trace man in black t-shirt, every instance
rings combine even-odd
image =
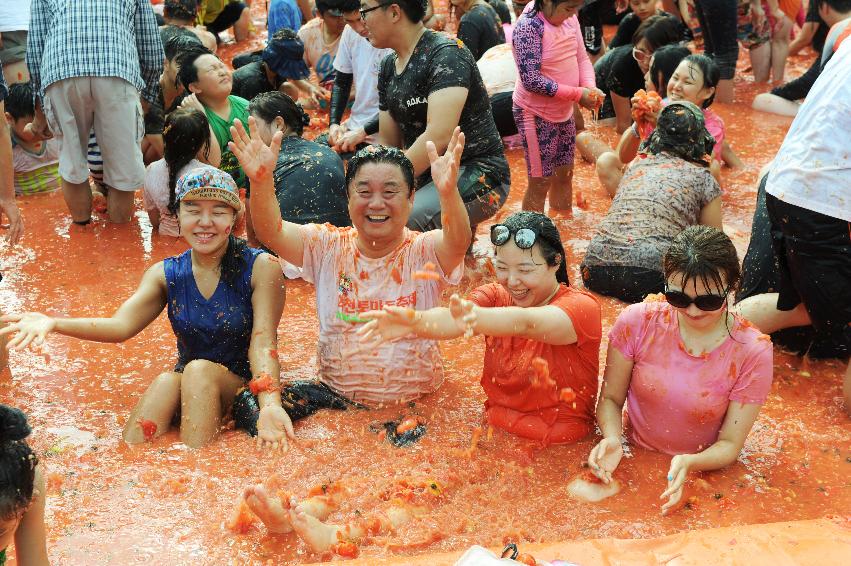
[[[455,127],[459,125],[466,138],[459,171],[458,186],[473,226],[494,215],[504,202],[509,190],[510,174],[501,139],[494,122],[487,93],[471,52],[456,41],[426,29],[422,23],[424,4],[419,0],[363,0],[361,12],[373,47],[395,50],[382,61],[378,79],[379,105],[379,138],[382,144],[403,148],[414,166],[418,188],[408,226],[412,229],[424,231],[441,227],[440,206],[435,187],[430,178],[426,141],[434,142],[439,154],[445,149]]]

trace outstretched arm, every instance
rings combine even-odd
[[[563,310],[553,306],[531,307],[480,307],[456,294],[451,297],[449,308],[441,307],[420,311],[395,307],[387,307],[382,311],[370,311],[359,316],[372,320],[358,331],[366,343],[374,339],[379,343],[412,333],[419,337],[431,339],[451,339],[467,334],[478,334],[497,337],[515,336],[554,345],[574,344],[578,338],[571,319]]]
[[[435,252],[444,273],[450,274],[463,260],[472,238],[469,217],[457,185],[458,173],[465,142],[465,137],[459,127],[455,127],[445,153],[439,157],[434,143],[430,141],[426,143],[432,178],[437,190],[441,207],[442,227],[435,236]]]
[[[54,318],[38,313],[27,313],[19,315],[4,315],[0,320],[11,323],[0,330],[0,334],[14,334],[6,346],[11,349],[21,349],[32,343],[41,346],[49,333],[53,332],[85,340],[114,343],[122,342],[138,334],[154,320],[166,305],[166,284],[163,263],[159,262],[146,271],[136,292],[120,306],[110,318]]]
[[[252,221],[257,238],[282,259],[298,267],[302,267],[304,250],[302,237],[298,225],[282,220],[279,205],[276,199],[273,174],[276,166],[283,136],[279,131],[272,137],[271,146],[266,146],[260,137],[254,118],[250,116],[249,123],[250,136],[238,119],[234,121],[234,126],[230,127],[232,139],[228,146],[237,158],[243,170],[250,179],[251,188],[250,209]]]

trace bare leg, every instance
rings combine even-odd
[[[558,211],[563,213],[572,211],[572,200],[573,192],[572,188],[573,170],[573,165],[557,167],[549,191],[549,199],[550,209]]]
[[[114,223],[127,223],[131,221],[133,216],[135,191],[124,191],[113,189],[111,187],[107,194],[107,212],[110,221]],[[91,210],[91,194],[90,192],[89,205]]]
[[[774,31],[771,41],[771,68],[773,76],[773,80],[777,82],[782,82],[784,77],[785,68],[789,50],[790,36],[793,23],[788,17],[784,17],[781,24]]]
[[[780,295],[776,293],[766,293],[749,297],[736,304],[731,310],[752,323],[763,333],[769,334],[782,329],[797,326],[805,326],[812,323],[803,303],[789,311],[781,311],[777,309],[777,301]]]
[[[92,200],[92,195],[91,188],[88,181],[81,183],[73,183],[63,180],[62,185],[63,196],[72,218],[73,222],[84,223],[91,219]]]
[[[726,140],[722,144],[721,157],[723,162],[732,169],[744,168],[744,163],[738,156]]]
[[[123,439],[129,444],[136,444],[145,441],[142,427],[138,424],[141,419],[152,421],[158,426],[153,437],[160,436],[169,430],[173,416],[179,405],[181,373],[173,372],[165,372],[156,377],[131,412],[123,431]]]
[[[612,151],[612,149],[604,142],[588,131],[584,131],[577,134],[576,141],[576,147],[583,159],[591,163],[595,163],[601,154]]]
[[[7,367],[8,363],[8,351],[6,347],[8,340],[8,335],[2,335],[0,338],[0,373]],[[7,323],[0,322],[0,328],[7,326]],[[4,313],[0,312],[0,313],[1,316]]]
[[[164,150],[164,142],[161,134],[150,134],[144,136],[141,144],[141,148],[143,155],[143,161],[146,166],[153,162],[162,158]]]
[[[614,152],[609,151],[601,154],[596,161],[596,171],[601,184],[612,199],[614,197],[623,175],[624,165]]]
[[[3,73],[8,84],[22,83],[30,81],[30,75],[25,61],[20,61],[3,66]]]
[[[300,537],[316,552],[323,552],[329,550],[337,542],[357,540],[369,535],[376,535],[386,533],[407,523],[417,514],[418,508],[399,505],[390,508],[386,514],[377,514],[369,518],[352,522],[344,526],[326,524],[303,511],[300,506],[294,506],[290,511],[290,520],[293,528]]]
[[[732,103],[734,99],[734,84],[732,79],[721,79],[716,88],[716,96],[715,100],[722,103]]]
[[[767,82],[770,77],[772,49],[770,41],[748,50],[755,82]]]
[[[249,507],[261,520],[270,532],[284,533],[292,531],[289,515],[289,501],[282,502],[279,496],[272,496],[262,484],[246,488],[244,492],[244,498]],[[313,496],[302,501],[297,505],[301,511],[320,520],[324,521],[333,510],[339,505],[339,501],[344,492],[336,489],[330,489],[327,495]]]
[[[246,7],[242,12],[242,13],[238,21],[233,26],[234,37],[237,42],[241,42],[249,37],[250,23],[251,23],[250,16],[250,10]]]
[[[538,178],[530,177],[528,180],[528,186],[522,202],[522,210],[539,212],[543,214],[547,193],[548,195],[551,179],[553,178]]]
[[[843,390],[844,394],[845,402],[845,408],[847,413],[850,418],[851,416],[851,362],[849,362],[846,371],[844,378]]]
[[[224,366],[205,360],[192,360],[184,369],[181,381],[181,440],[190,447],[197,448],[209,442],[217,433],[221,418],[230,406],[237,391],[243,384],[243,380],[229,371]]]

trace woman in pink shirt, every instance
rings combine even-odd
[[[623,454],[621,442],[623,404],[628,401],[628,436],[634,445],[672,455],[661,512],[666,513],[679,502],[689,472],[718,469],[735,462],[770,389],[773,366],[771,340],[750,324],[729,311],[727,297],[740,281],[740,269],[735,247],[723,232],[709,226],[690,226],[677,236],[663,259],[666,288],[663,300],[649,300],[628,307],[621,313],[611,331],[604,381],[597,407],[597,418],[603,437],[590,453],[588,461],[592,471],[605,483],[610,482]]]
[[[515,122],[523,140],[529,180],[528,188],[523,200],[523,209],[542,212],[548,195],[551,209],[570,212],[572,205],[572,180],[576,130],[573,114],[575,102],[587,108],[595,108],[605,95],[595,87],[594,71],[584,47],[582,33],[576,15],[583,0],[533,0],[518,18],[512,37],[512,45],[518,70],[518,78],[513,97],[513,110]]]

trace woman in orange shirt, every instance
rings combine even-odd
[[[491,240],[495,248],[494,266],[497,282],[477,287],[466,301],[454,294],[449,306],[420,311],[396,307],[362,314],[362,318],[373,319],[359,331],[365,343],[379,343],[411,334],[430,339],[450,339],[465,335],[480,334],[485,336],[486,347],[481,383],[487,395],[485,405],[489,424],[522,437],[540,441],[545,444],[563,444],[579,440],[593,429],[601,334],[601,309],[593,295],[569,285],[562,242],[555,226],[547,216],[532,212],[520,212],[491,227]]]

